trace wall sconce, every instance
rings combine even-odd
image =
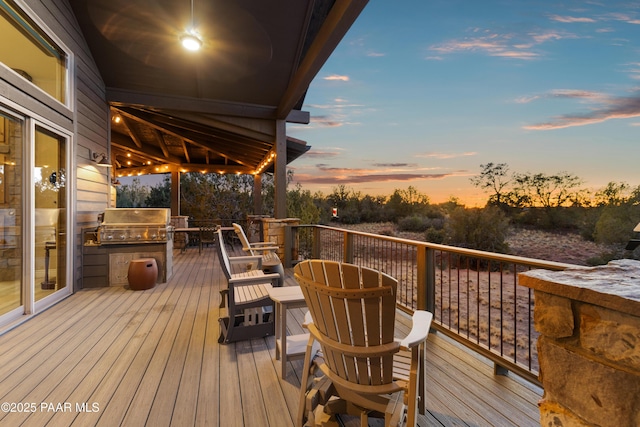
[[[92,152],[91,155],[92,160],[96,163],[96,166],[106,167],[110,167],[112,166],[110,162],[108,161],[107,156],[105,153],[100,153]]]

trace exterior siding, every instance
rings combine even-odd
[[[69,178],[73,184],[69,205],[75,236],[68,241],[73,244],[73,254],[70,262],[73,267],[73,286],[75,291],[81,287],[82,256],[81,235],[82,228],[97,225],[97,215],[107,207],[110,199],[110,170],[94,168],[89,151],[108,152],[109,130],[109,111],[105,93],[105,86],[70,6],[67,0],[16,0],[38,24],[42,25],[71,51],[73,58],[69,71],[72,78],[70,95],[71,109],[56,103],[37,93],[29,85],[23,84],[13,76],[6,77],[15,81],[8,82],[7,97],[43,117],[72,131],[73,137],[70,146],[72,154],[72,163]]]

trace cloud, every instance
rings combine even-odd
[[[344,149],[338,148],[330,148],[322,150],[320,149],[311,148],[307,153],[304,154],[305,158],[333,158],[338,157]]]
[[[304,168],[305,172],[297,169],[294,178],[298,183],[317,184],[331,184],[335,185],[346,184],[376,183],[396,181],[403,182],[421,180],[437,180],[455,176],[465,176],[469,174],[469,171],[459,171],[435,173],[431,172],[432,168],[422,168],[418,165],[413,163],[377,163],[373,164],[374,168],[353,168],[332,166],[332,163],[317,163],[313,171],[308,167]]]
[[[550,18],[551,20],[564,23],[593,23],[597,22],[596,20],[591,18],[585,17],[562,16],[556,15],[551,15]]]
[[[607,15],[606,16],[607,19],[625,22],[629,24],[637,25],[640,24],[640,19],[631,16],[623,13],[611,13]]]
[[[573,34],[561,33],[554,31],[544,31],[546,32],[535,33],[531,33],[530,35],[533,41],[537,44],[542,44],[551,41],[566,39],[572,39],[577,37]]]
[[[372,57],[382,57],[386,56],[386,54],[379,52],[370,52],[365,56]]]
[[[515,99],[514,103],[524,104],[532,102],[539,99],[548,98],[557,98],[580,99],[584,99],[590,101],[605,101],[608,97],[607,95],[599,92],[581,90],[567,89],[555,89],[543,94],[528,96],[523,96]]]
[[[473,156],[477,155],[477,152],[450,153],[434,152],[425,153],[417,154],[416,157],[428,158],[445,159],[451,159],[455,158]]]
[[[543,56],[541,52],[534,51],[533,49],[540,45],[553,41],[570,38],[577,38],[574,34],[556,31],[544,31],[513,33],[502,33],[476,28],[472,30],[473,36],[460,39],[454,39],[443,43],[432,45],[429,49],[438,53],[440,56],[428,56],[427,59],[440,59],[441,55],[448,54],[467,52],[479,53],[491,56],[509,58],[524,60],[533,60]]]
[[[407,181],[444,179],[452,174],[440,173],[442,174],[377,174],[347,175],[337,176],[327,175],[317,176],[306,174],[295,175],[295,180],[300,183],[317,184],[332,184],[336,185],[381,182],[398,181],[405,182]]]
[[[514,101],[515,103],[524,104],[534,101],[540,98],[540,96],[539,95],[536,95],[532,96],[525,96],[517,98]]]
[[[603,122],[612,119],[620,119],[640,117],[640,95],[629,97],[610,97],[606,99],[602,99],[601,105],[584,114],[569,114],[558,116],[547,122],[524,126],[524,129],[533,130],[549,130],[586,125]]]
[[[550,96],[554,97],[565,98],[583,98],[598,99],[602,99],[605,95],[599,92],[581,90],[567,89],[556,89],[549,92]]]
[[[315,125],[319,126],[320,127],[339,127],[343,125],[343,123],[335,118],[335,117],[328,116],[324,116],[320,115],[322,116],[314,116],[310,119],[314,126]]]
[[[348,76],[344,75],[337,75],[333,74],[335,75],[330,75],[323,78],[324,80],[335,81],[342,81],[346,82],[350,80]]]
[[[324,128],[333,127],[338,127],[346,125],[357,125],[362,124],[354,118],[362,115],[364,110],[373,111],[362,104],[351,103],[346,98],[337,97],[327,104],[305,104],[305,108],[311,110],[311,117],[310,124],[302,128],[295,128],[305,131],[320,127]],[[322,110],[318,115],[315,110]]]
[[[405,163],[375,163],[372,165],[376,167],[391,168],[396,168],[409,167],[414,168],[419,166],[417,164]]]
[[[629,77],[634,80],[640,80],[640,63],[637,62],[633,63],[625,64],[629,67],[627,70],[628,74],[629,72]]]

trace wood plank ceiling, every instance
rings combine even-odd
[[[277,120],[308,124],[310,115],[301,109],[308,86],[366,4],[367,0],[280,0],[271,2],[250,0],[193,0],[193,20],[190,0],[69,0],[105,83],[111,110],[111,159],[118,175],[188,171],[227,173],[252,173],[272,170]],[[202,36],[203,48],[197,52],[188,52],[180,46],[179,39],[192,20]],[[305,142],[287,136],[287,164],[311,148]]]

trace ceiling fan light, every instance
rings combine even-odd
[[[195,31],[188,31],[180,37],[181,45],[186,49],[190,51],[198,51],[202,46],[202,41]]]

